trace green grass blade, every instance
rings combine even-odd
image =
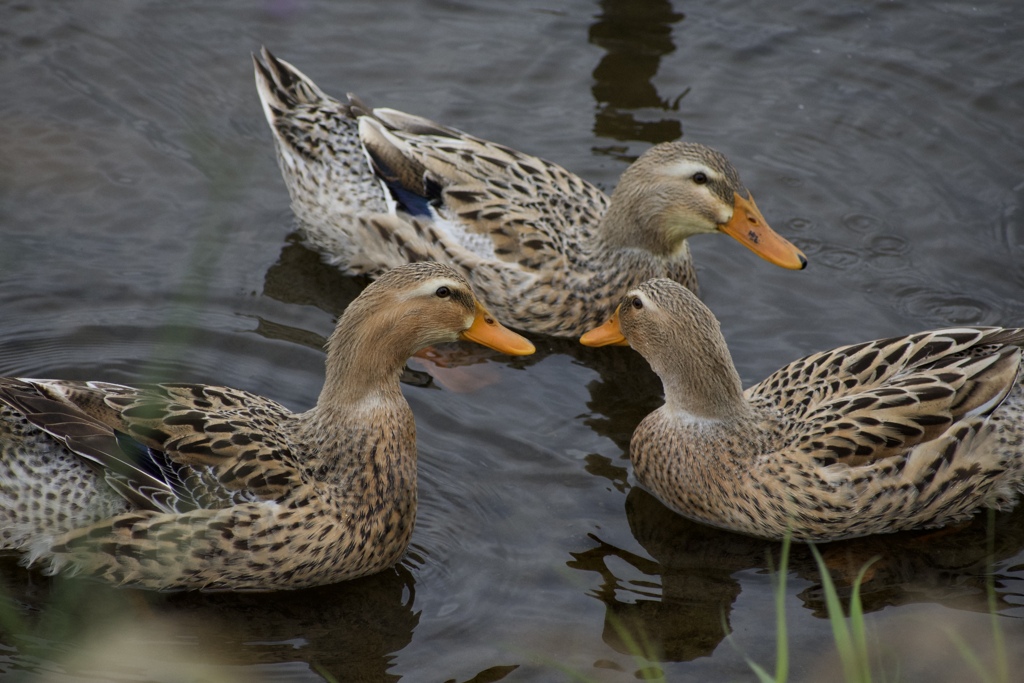
[[[986,670],[986,668],[982,662],[965,640],[951,628],[947,628],[946,633],[956,647],[961,658],[968,663],[977,674],[979,683],[996,683]]]
[[[25,633],[27,630],[27,626],[18,611],[14,602],[9,596],[9,592],[5,584],[0,583],[0,630],[13,635]]]
[[[815,545],[809,544],[810,549],[818,566],[828,614],[834,640],[841,662],[844,680],[848,683],[862,683],[870,680],[870,676],[864,677],[864,667],[858,664],[857,655],[850,628],[848,624],[833,581],[821,555]]]
[[[784,680],[774,678],[759,665],[754,662],[747,656],[743,655],[746,662],[757,677],[760,683],[784,683]]]
[[[664,674],[656,667],[652,667],[651,663],[659,663],[664,659],[650,637],[642,629],[638,640],[622,620],[612,615],[608,615],[607,620],[633,658],[639,670],[654,675],[643,678],[646,680],[664,683]]]
[[[995,551],[995,510],[990,507],[987,511],[987,555],[989,564],[986,581],[987,604],[991,622],[993,642],[993,652],[995,660],[997,679],[1000,683],[1010,683],[1008,667],[1008,662],[1003,631],[999,622],[997,595],[995,589],[994,565]]]
[[[860,591],[866,573],[872,564],[881,558],[874,557],[865,564],[859,571],[854,581],[850,603],[850,625],[855,659],[861,669],[861,675],[870,680],[870,661],[867,643],[865,623]]]
[[[788,635],[785,604],[786,600],[786,588],[791,541],[791,534],[788,530],[782,542],[780,562],[775,581],[775,585],[776,637],[776,662],[775,679],[776,683],[783,683],[788,680],[789,658]]]
[[[760,683],[784,683],[788,680],[789,660],[788,635],[786,620],[786,583],[791,543],[791,534],[787,533],[782,542],[780,562],[778,569],[773,571],[773,585],[776,622],[776,663],[774,677],[739,649],[733,641],[724,613],[721,616],[722,629],[736,650],[740,652],[747,664],[757,677]]]

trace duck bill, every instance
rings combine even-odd
[[[612,345],[623,346],[629,346],[629,342],[626,339],[621,330],[619,322],[619,311],[618,307],[610,319],[598,327],[585,333],[580,339],[580,343],[586,346],[593,347],[599,347]]]
[[[475,316],[471,327],[460,334],[461,339],[468,340],[507,354],[520,356],[534,354],[535,346],[527,339],[503,326],[485,309],[477,302]]]
[[[806,267],[808,261],[802,251],[770,228],[750,195],[746,198],[734,192],[734,208],[732,216],[728,222],[719,226],[719,230],[730,236],[769,262],[787,269],[800,270]]]

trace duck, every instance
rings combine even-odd
[[[385,570],[398,562],[409,544],[417,506],[415,421],[398,381],[407,358],[429,345],[466,339],[514,356],[534,353],[533,343],[501,325],[477,300],[469,283],[454,269],[435,262],[400,265],[372,282],[344,311],[327,343],[325,381],[314,408],[297,413],[270,399],[243,390],[203,384],[170,383],[127,386],[105,382],[0,378],[0,548],[22,552],[24,565],[47,561],[46,573],[83,573],[116,585],[156,590],[259,591],[295,589],[347,580]]]
[[[982,509],[1009,510],[1016,504],[1024,481],[1024,397],[1020,376],[1024,328],[953,327],[844,346],[798,359],[744,390],[715,315],[691,293],[674,281],[658,277],[626,292],[608,321],[583,335],[580,341],[590,347],[628,345],[642,355],[663,382],[664,404],[642,420],[631,437],[629,455],[637,481],[674,512],[712,526],[764,539],[824,542],[909,530],[945,527],[966,521]]]
[[[278,160],[303,240],[329,263],[349,274],[373,276],[402,263],[429,260],[450,264],[467,277],[491,311],[516,330],[574,339],[609,316],[623,291],[654,277],[669,277],[696,291],[698,281],[687,240],[698,233],[726,233],[770,262],[787,269],[804,269],[808,260],[800,249],[771,229],[726,156],[697,142],[673,141],[652,146],[627,168],[610,198],[594,185],[558,165],[418,116],[387,108],[371,108],[351,93],[344,103],[324,93],[311,79],[264,48],[253,59],[258,94],[274,140]]]

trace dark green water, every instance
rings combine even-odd
[[[838,345],[952,323],[1024,325],[1024,4],[1007,2],[557,2],[233,1],[221,2],[0,2],[0,374],[132,382],[156,379],[212,382],[260,392],[300,410],[311,405],[321,386],[323,337],[363,283],[340,276],[299,244],[253,83],[249,54],[264,44],[336,95],[354,91],[372,103],[414,112],[558,162],[610,190],[628,161],[652,143],[681,136],[713,145],[731,157],[771,225],[806,250],[812,265],[801,274],[775,269],[724,237],[693,240],[705,301],[715,310],[746,383],[801,355]],[[632,681],[654,666],[672,681],[752,681],[743,653],[770,666],[775,646],[770,554],[779,547],[683,522],[631,484],[625,450],[632,429],[661,399],[657,380],[633,352],[538,339],[538,355],[513,361],[490,355],[405,388],[419,429],[421,503],[413,545],[401,567],[366,580],[284,595],[144,595],[44,577],[2,557],[3,604],[29,633],[0,633],[0,675],[6,680],[281,680],[514,682],[571,680]],[[1024,514],[997,517],[990,562],[984,521],[939,537],[890,536],[830,548],[836,575],[847,580],[873,555],[881,558],[864,591],[868,619],[887,667],[905,681],[966,680],[966,666],[946,629],[985,649],[990,640],[984,588],[993,575],[1001,624],[1015,657],[1024,628]],[[812,559],[796,549],[787,594],[794,680],[831,680],[831,636]],[[661,652],[656,662],[634,659],[624,641],[623,629]],[[452,373],[483,386],[468,394],[445,388]],[[735,632],[735,647],[723,639],[723,618]]]

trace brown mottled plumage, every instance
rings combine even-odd
[[[532,344],[496,323],[476,301],[467,281],[446,265],[423,263],[403,266],[383,275],[348,306],[327,345],[326,379],[316,407],[296,414],[273,401],[244,391],[208,385],[156,384],[131,387],[106,383],[0,378],[0,547],[24,550],[26,563],[49,559],[51,572],[65,569],[96,575],[114,583],[155,589],[256,590],[290,589],[345,580],[379,571],[397,562],[409,543],[416,507],[415,423],[398,384],[407,357],[425,346],[463,338],[512,354],[533,353]]]
[[[263,49],[262,62],[254,56],[256,80],[264,112],[273,132],[280,166],[306,240],[332,263],[352,273],[373,275],[402,263],[432,259],[453,265],[469,279],[484,302],[508,325],[529,331],[560,336],[576,336],[609,316],[622,291],[653,277],[669,277],[695,290],[697,282],[686,239],[695,234],[723,231],[775,264],[797,270],[807,263],[802,253],[768,227],[729,161],[718,152],[696,143],[674,142],[655,145],[626,170],[610,200],[601,190],[557,165],[416,116],[389,109],[371,109],[350,94],[347,105],[329,97],[301,72]]]
[[[744,392],[716,318],[695,296],[674,282],[658,278],[628,292],[611,320],[580,339],[587,346],[627,343],[644,356],[664,382],[666,404],[645,418],[634,433],[629,452],[638,480],[676,512],[702,522],[751,535],[779,539],[791,528],[795,539],[826,541],[919,528],[937,527],[967,519],[982,508],[1010,509],[1024,486],[1024,393],[1019,376],[1024,329],[950,328],[849,346],[809,356],[790,364]]]

